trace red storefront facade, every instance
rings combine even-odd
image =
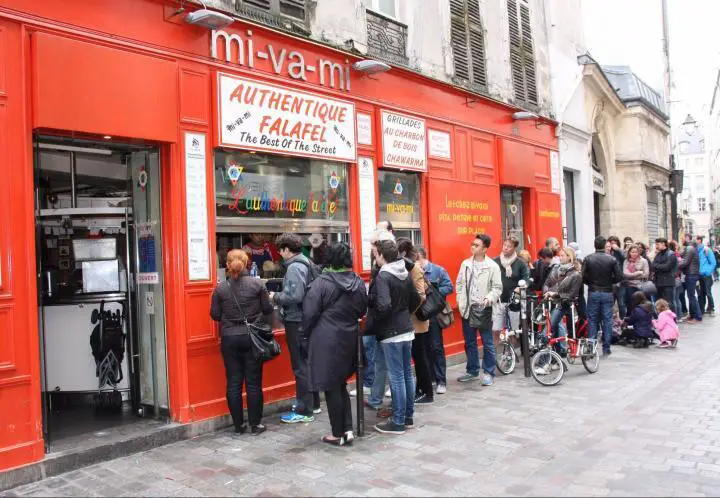
[[[380,197],[377,180],[380,170],[397,171],[399,158],[389,154],[387,119],[409,118],[408,123],[422,122],[423,160],[407,161],[404,170],[419,169],[419,230],[431,260],[447,268],[454,280],[460,261],[468,256],[472,235],[482,230],[493,237],[492,255],[499,253],[503,213],[501,188],[510,187],[521,194],[521,205],[511,204],[521,214],[523,245],[534,255],[547,236],[561,237],[560,198],[552,189],[551,154],[558,148],[553,122],[513,121],[514,109],[397,67],[371,78],[349,69],[358,57],[240,21],[222,30],[227,38],[184,22],[170,2],[144,0],[104,3],[6,0],[0,8],[0,210],[0,380],[0,471],[44,458],[35,220],[34,137],[39,134],[150,144],[159,151],[159,175],[162,179],[161,211],[162,243],[161,249],[169,416],[176,422],[190,422],[227,414],[223,368],[217,330],[208,313],[210,298],[218,276],[213,240],[217,229],[213,152],[220,147],[278,152],[281,143],[228,143],[223,130],[220,78],[288,91],[338,104],[349,111],[333,115],[352,132],[328,126],[336,144],[348,143],[347,154],[325,148],[286,150],[286,155],[312,157],[334,155],[345,165],[348,239],[354,248],[356,269],[363,269],[361,215],[367,201],[361,191],[361,162],[371,169],[376,199]],[[204,136],[205,180],[206,231],[207,274],[193,270],[188,223],[188,137]],[[284,347],[283,356],[265,367],[265,401],[276,401],[293,395],[291,367]],[[296,128],[292,122],[276,124],[275,132],[286,137],[326,140],[321,128]],[[457,324],[444,338],[450,355],[462,351],[462,334]],[[386,217],[375,202],[375,220]],[[427,140],[428,133],[436,137],[435,150]],[[363,131],[355,124],[362,115]]]

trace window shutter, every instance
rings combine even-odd
[[[451,46],[453,53],[455,77],[483,88],[487,86],[485,50],[484,43],[484,33],[480,17],[479,0],[450,0],[451,22]]]
[[[306,16],[306,4],[305,0],[280,0],[280,11],[281,13],[298,19],[305,20]]]
[[[271,7],[271,0],[245,0],[244,3],[251,6],[262,10],[269,11],[270,11]]]
[[[510,61],[515,99],[519,102],[536,106],[538,102],[537,94],[535,62],[530,11],[524,0],[507,0],[508,19],[510,43]]]
[[[520,16],[522,31],[522,44],[524,71],[526,89],[526,102],[530,104],[537,105],[538,101],[536,83],[535,62],[530,14],[529,7],[524,3],[520,3]]]

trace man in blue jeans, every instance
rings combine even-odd
[[[405,266],[405,261],[398,258],[398,248],[394,241],[384,240],[376,243],[377,262],[380,269],[370,290],[367,324],[367,329],[377,336],[379,347],[375,354],[382,350],[390,379],[392,395],[392,418],[385,423],[377,424],[374,429],[380,433],[397,435],[405,433],[406,428],[413,426],[415,387],[411,362],[411,348],[415,333],[410,317],[410,309],[416,309],[420,303],[420,297]]]
[[[589,335],[590,339],[596,339],[600,322],[602,325],[603,357],[608,357],[611,353],[611,348],[613,313],[613,285],[622,281],[622,274],[617,259],[605,252],[606,239],[602,236],[597,236],[594,241],[595,253],[589,255],[585,258],[582,269],[583,281],[589,288],[587,307]]]
[[[479,331],[483,345],[483,359],[482,366],[484,373],[482,380],[482,386],[491,386],[494,381],[496,362],[496,354],[493,341],[492,326],[492,307],[499,299],[503,289],[500,268],[497,263],[486,255],[492,239],[486,234],[477,234],[471,245],[471,257],[463,261],[460,267],[456,283],[457,301],[462,320],[466,356],[467,360],[466,373],[458,378],[458,382],[469,382],[480,378],[480,364],[477,337]],[[482,308],[486,318],[487,326],[479,329],[471,326],[469,317],[473,307]]]
[[[695,324],[702,321],[703,315],[699,305],[697,294],[697,284],[700,278],[700,263],[696,247],[692,240],[687,240],[685,244],[685,249],[682,256],[682,260],[678,267],[682,271],[685,276],[685,282],[684,284],[687,295],[689,316],[685,323],[688,324]]]

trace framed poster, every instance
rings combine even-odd
[[[188,280],[210,280],[209,246],[207,204],[206,175],[206,134],[185,132],[185,161],[186,215],[188,246]]]

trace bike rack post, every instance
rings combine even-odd
[[[363,334],[360,325],[360,320],[358,320],[357,349],[356,389],[357,429],[357,436],[360,437],[364,436],[364,397],[363,392],[364,364],[364,353]]]
[[[527,292],[526,287],[520,287],[520,295],[522,304],[521,309],[521,324],[522,328],[521,339],[521,346],[523,355],[524,369],[524,373],[525,377],[531,377],[531,361],[529,351],[529,340],[530,314],[528,310],[530,303],[527,297]]]

